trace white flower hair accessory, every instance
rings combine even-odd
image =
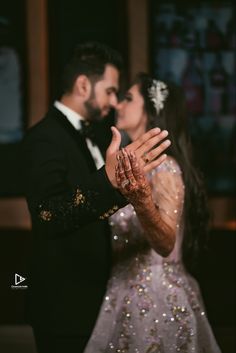
[[[153,103],[157,113],[158,114],[164,106],[164,103],[169,93],[167,86],[164,82],[153,79],[151,87],[148,90],[149,97],[150,99]]]

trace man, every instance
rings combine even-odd
[[[43,120],[29,131],[24,142],[24,151],[26,159],[26,171],[27,199],[32,219],[33,241],[32,271],[29,283],[29,311],[39,353],[82,352],[93,328],[105,290],[111,262],[110,235],[107,219],[111,215],[126,202],[116,188],[115,169],[117,152],[120,144],[120,135],[117,129],[112,127],[113,140],[106,152],[105,167],[100,151],[84,133],[82,126],[107,115],[111,107],[116,107],[120,66],[121,60],[117,53],[104,45],[96,43],[87,43],[78,47],[65,70],[63,78],[63,92],[60,101],[56,101]],[[137,157],[147,170],[161,162],[162,158],[153,161],[166,147],[165,143],[150,152],[147,152],[165,137],[165,133],[155,129],[134,143],[130,144],[127,148],[136,152]],[[144,161],[140,158],[145,155]]]

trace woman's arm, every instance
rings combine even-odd
[[[133,206],[140,222],[145,232],[145,236],[154,250],[159,254],[164,257],[168,256],[173,249],[175,242],[176,228],[179,222],[180,200],[175,194],[175,182],[173,182],[173,175],[170,173],[161,173],[157,178],[153,178],[152,183],[157,183],[157,185],[153,185],[154,193],[151,188],[151,187],[139,165],[134,154],[128,154],[126,150],[123,149],[119,159],[116,175],[118,185],[121,192]],[[164,190],[163,185],[167,186],[167,194],[162,192]],[[163,183],[166,178],[167,183]]]

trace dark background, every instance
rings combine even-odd
[[[50,94],[49,101],[52,102],[57,95],[60,72],[73,48],[78,42],[86,40],[99,40],[106,43],[119,50],[123,56],[127,68],[129,64],[127,29],[128,23],[126,0],[116,0],[112,1],[104,0],[97,1],[59,0],[49,0],[48,5],[49,43],[49,56]],[[235,319],[235,241],[236,237],[235,230],[222,229],[211,229],[208,251],[202,254],[196,276],[201,287],[209,319],[223,352],[230,353],[235,352],[235,330],[236,326]],[[14,280],[13,274],[18,273],[27,276],[31,245],[31,232],[26,230],[0,228],[0,325],[25,324],[25,291],[14,291],[10,288]],[[26,27],[25,22],[26,16],[25,1],[10,0],[0,5],[0,15],[9,16],[14,24],[14,44],[20,56],[22,65],[22,88],[24,92],[22,104],[22,118],[26,129],[27,123],[27,60]],[[0,194],[2,198],[19,196],[23,194],[22,183],[20,176],[21,162],[19,151],[20,142],[11,144],[0,144]],[[124,74],[129,78],[129,70]],[[150,45],[150,58],[152,54]],[[150,4],[150,16],[152,16]],[[230,197],[236,196],[231,193]],[[109,119],[106,123],[109,125]]]

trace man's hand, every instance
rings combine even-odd
[[[138,163],[145,173],[156,167],[162,163],[166,157],[166,155],[161,154],[170,144],[170,140],[166,140],[160,143],[163,139],[167,137],[168,133],[166,130],[162,131],[158,128],[153,128],[155,129],[150,130],[141,136],[140,138],[126,146],[126,150],[129,152],[134,152]],[[115,169],[117,162],[117,153],[119,153],[119,149],[121,141],[121,136],[118,130],[114,127],[111,127],[113,136],[111,143],[108,148],[106,152],[106,158],[105,169],[108,177],[113,186],[117,188],[117,184],[115,174]],[[159,143],[158,147],[154,147]]]

